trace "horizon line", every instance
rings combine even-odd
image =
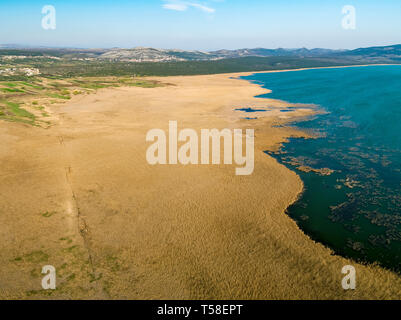
[[[166,48],[146,46],[124,47],[117,46],[93,47],[67,46],[55,46],[37,45],[15,44],[0,44],[0,49],[66,49],[89,50],[106,50],[119,49],[126,50],[143,48],[144,49],[171,50],[177,50],[191,52],[189,51],[200,52],[215,52],[224,50],[231,51],[239,50],[256,49],[278,50],[279,49],[290,50],[305,49],[309,50],[320,49],[336,51],[350,51],[358,49],[366,48],[383,47],[389,47],[394,46],[401,45],[400,43],[393,43],[395,44],[379,45],[375,45],[360,47],[356,47],[351,49],[337,48],[337,49],[321,47],[278,47],[274,48],[262,47],[245,47],[234,49],[227,49],[223,48],[215,50],[188,49],[172,48]]]

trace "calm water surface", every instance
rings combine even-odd
[[[401,272],[401,66],[371,66],[333,69],[320,69],[278,73],[256,74],[244,78],[272,90],[271,94],[260,96],[284,100],[292,103],[313,104],[326,111],[325,114],[294,124],[298,127],[315,131],[319,137],[315,139],[290,139],[278,153],[269,153],[292,170],[296,171],[304,182],[305,190],[300,200],[288,208],[288,213],[307,234],[343,255],[367,262],[377,262],[386,267]],[[327,176],[315,171],[306,172],[299,170],[300,166],[316,169],[328,168],[335,171]]]

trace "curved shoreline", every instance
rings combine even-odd
[[[151,88],[128,87],[98,90],[97,94],[73,97],[66,105],[52,105],[52,111],[61,121],[47,130],[0,122],[0,133],[4,141],[13,141],[13,150],[0,146],[0,161],[2,173],[16,173],[11,176],[4,175],[0,190],[0,222],[15,238],[3,236],[4,248],[0,263],[7,277],[2,279],[5,288],[0,288],[0,298],[4,298],[180,299],[394,299],[401,297],[401,277],[375,266],[365,266],[332,254],[331,250],[309,238],[285,212],[287,205],[293,203],[302,189],[302,182],[296,174],[263,152],[267,148],[276,148],[289,137],[306,135],[295,128],[282,128],[277,126],[291,120],[294,115],[306,116],[315,112],[305,107],[284,115],[280,109],[289,105],[282,101],[254,98],[267,91],[258,85],[224,75],[167,78],[174,86]],[[255,171],[251,176],[237,177],[233,166],[150,166],[146,161],[146,131],[155,128],[168,129],[168,120],[177,120],[180,128],[255,128]],[[40,282],[33,271],[42,266],[42,262],[53,264],[60,269],[60,288],[49,297],[40,290]],[[357,290],[346,291],[341,288],[342,266],[353,263],[358,273]],[[238,106],[254,106],[268,110],[255,120],[243,120],[240,111],[232,111]]]
[[[329,249],[333,251],[337,255],[342,257],[346,259],[349,259],[355,263],[372,266],[379,265],[379,267],[394,273],[401,275],[401,270],[394,269],[381,264],[380,261],[371,259],[363,259],[350,255],[341,252],[330,245],[330,241],[325,240],[324,237],[315,236],[302,227],[297,221],[296,217],[290,213],[290,207],[297,203],[302,201],[302,198],[305,192],[305,187],[304,182],[300,175],[292,168],[280,162],[278,158],[274,157],[280,164],[285,166],[289,170],[293,172],[302,180],[303,184],[303,189],[298,195],[296,200],[292,203],[287,206],[285,212],[297,225],[300,230],[309,238],[313,241],[320,243]],[[280,72],[299,71],[319,69],[333,69],[355,67],[384,66],[401,66],[398,64],[378,64],[376,65],[364,65],[329,67],[310,68],[306,68],[291,70],[268,71],[266,72],[255,72],[250,74],[250,76],[255,74],[259,74]],[[265,89],[271,93],[271,89],[265,88],[263,83],[259,83],[258,80],[247,79],[241,78],[248,75],[242,75],[236,79],[249,81],[250,83],[255,84]],[[292,103],[282,99],[272,98],[273,100],[280,101],[284,102],[290,105],[297,105],[297,103]],[[295,119],[294,122],[302,122],[308,120],[300,119]],[[303,128],[297,127],[301,131],[305,130]],[[310,137],[305,136],[304,139],[309,139]],[[318,112],[313,115],[317,115],[320,113]],[[273,151],[268,149],[267,151]],[[283,147],[282,145],[280,149]]]
[[[346,68],[353,67],[359,67],[382,66],[393,65],[400,66],[397,64],[378,64],[374,65],[366,65],[344,66],[310,68],[292,69],[284,70],[266,71],[235,74],[229,74],[231,79],[234,79],[246,81],[252,85],[256,85],[266,91],[265,94],[271,93],[271,89],[263,87],[263,86],[255,81],[241,78],[241,77],[260,73],[272,73],[281,72],[298,71],[320,69]],[[292,221],[293,221],[297,228],[306,238],[314,243],[314,245],[321,245],[329,251],[333,252],[329,245],[314,238],[301,228],[288,212],[288,208],[301,199],[305,189],[304,183],[301,178],[297,173],[275,159],[277,163],[293,173],[299,178],[302,183],[302,189],[297,194],[295,199],[289,203],[283,213]],[[396,275],[397,278],[401,275],[393,270],[379,265],[375,262],[358,261],[351,257],[340,254],[338,251],[335,255],[347,260],[352,264],[374,269],[378,268],[386,272]],[[270,101],[275,101],[279,104],[283,103],[289,105],[294,106],[300,104],[288,102],[284,100],[279,100],[275,98],[261,97],[258,95],[253,98],[264,99]],[[296,122],[303,121],[304,116],[299,116],[288,122]],[[304,132],[306,134],[297,138],[312,138],[307,134],[301,128],[297,128],[300,132]],[[320,114],[319,110],[316,110],[311,116]],[[266,150],[272,151],[271,147]],[[399,281],[401,278],[398,278]],[[401,285],[399,285],[400,289]]]

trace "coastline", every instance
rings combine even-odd
[[[297,224],[299,223],[299,228],[305,232],[312,240],[322,243],[330,249],[334,251],[337,255],[350,259],[354,261],[359,261],[360,263],[371,264],[377,264],[381,267],[385,269],[396,273],[401,276],[400,270],[390,264],[388,258],[385,263],[377,256],[375,258],[371,256],[367,255],[361,256],[363,255],[352,254],[354,253],[344,250],[342,244],[336,243],[330,243],[329,238],[325,237],[323,230],[328,231],[328,233],[332,232],[332,225],[331,227],[326,226],[326,229],[318,231],[317,229],[312,226],[306,226],[307,224],[302,222],[303,217],[309,215],[307,210],[303,210],[303,211],[299,209],[297,214],[292,210],[292,206],[289,206],[287,211],[289,216],[293,218],[294,220],[298,221]],[[290,170],[294,171],[299,175],[301,179],[307,179],[303,182],[306,183],[309,190],[308,200],[304,200],[300,203],[310,202],[311,195],[310,188],[310,184],[307,183],[308,179],[302,174],[298,174],[297,172],[304,171],[308,172],[309,171],[314,171],[319,172],[321,171],[308,167],[301,167],[297,164],[291,163],[291,165],[286,165],[288,164],[282,162],[280,156],[277,156],[278,161],[284,165]],[[266,83],[257,81],[258,77],[254,78],[248,78],[244,79],[256,84],[261,85],[261,87],[266,88]],[[366,243],[362,242],[367,240],[365,239],[361,239],[357,238],[357,239],[350,238],[349,233],[348,235],[344,234],[344,238],[353,239],[348,241],[361,241],[363,246]],[[291,153],[292,157],[297,157],[303,154]],[[391,256],[391,254],[397,254],[397,251],[389,251],[388,256]],[[285,71],[296,71],[307,70],[312,69],[310,68],[306,69],[296,70],[282,70]],[[299,195],[298,199],[301,200],[303,194],[305,190]],[[273,99],[287,99],[281,96],[282,97],[276,97]],[[392,64],[385,64],[384,66],[397,66]],[[354,66],[357,67],[365,67],[371,65],[363,65],[361,66]],[[284,152],[288,158],[289,152]],[[303,131],[302,125],[298,128]],[[330,204],[325,203],[328,208]],[[321,69],[323,68],[311,68],[313,69]],[[331,170],[331,173],[328,173],[328,175],[335,171]],[[294,102],[294,105],[297,105],[297,102]],[[392,262],[397,264],[396,260]],[[298,212],[302,211],[302,215]],[[336,70],[340,67],[335,67]],[[384,254],[381,258],[384,259]],[[320,127],[316,127],[317,128],[323,129]],[[322,174],[326,175],[323,171]],[[301,204],[300,207],[304,207]],[[270,149],[266,151],[271,151]],[[340,179],[338,177],[337,181]],[[383,66],[381,63],[380,66]],[[329,227],[331,231],[328,229]],[[315,224],[316,227],[316,221]],[[341,235],[341,229],[340,232]],[[332,241],[333,237],[332,235]],[[333,68],[328,68],[331,69]]]
[[[5,288],[0,289],[0,298],[31,297],[45,297],[38,287],[39,281],[29,275],[39,262],[53,263],[58,266],[67,265],[61,275],[63,287],[50,298],[209,299],[400,299],[401,277],[377,266],[365,266],[335,255],[327,248],[309,238],[284,211],[302,191],[302,182],[296,174],[262,152],[267,149],[274,149],[291,136],[308,136],[303,132],[283,125],[297,118],[311,115],[316,111],[306,106],[284,115],[279,111],[290,104],[283,101],[254,97],[269,91],[246,80],[233,79],[234,74],[218,75],[152,78],[175,85],[152,89],[138,88],[103,89],[94,95],[74,98],[65,105],[55,106],[53,110],[63,121],[45,132],[12,124],[0,123],[0,132],[5,141],[15,141],[15,151],[0,148],[2,173],[16,173],[0,187],[0,211],[13,212],[1,218],[18,240],[0,238],[7,247],[0,261],[8,275]],[[168,120],[177,120],[180,128],[255,128],[255,171],[251,177],[236,177],[231,166],[199,166],[152,167],[146,164],[144,136],[150,128],[166,128]],[[358,290],[344,291],[341,287],[342,267],[348,264],[355,265],[358,276]],[[233,110],[239,106],[270,110],[257,113],[257,120],[244,120],[242,112]],[[39,213],[43,210],[58,212],[46,220]],[[43,251],[42,259],[32,259],[32,253]],[[69,168],[70,180],[66,182],[64,168]],[[30,162],[23,161],[27,149],[30,154]],[[22,261],[15,256],[16,242]],[[77,201],[71,203],[71,189]],[[29,185],[24,185],[29,170]],[[81,224],[87,229],[82,237]],[[18,194],[30,195],[22,200]],[[51,227],[54,233],[43,232]]]
[[[275,70],[257,71],[243,72],[229,73],[225,73],[222,75],[230,75],[235,77],[248,76],[253,74],[266,73],[272,73],[289,72],[302,71],[307,70],[328,69],[346,68],[361,67],[382,66],[401,66],[401,64],[363,64],[361,65],[348,65],[338,66],[316,67],[305,68],[287,69]]]

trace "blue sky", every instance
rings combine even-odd
[[[124,47],[147,46],[161,48],[173,48],[201,50],[232,49],[251,47],[275,48],[280,47],[292,48],[297,47],[353,48],[368,46],[401,43],[401,0],[318,0],[122,0],[87,0],[46,0],[42,1],[34,0],[0,0],[0,44],[13,44],[78,47]],[[56,9],[56,30],[45,30],[40,26],[43,16],[41,12],[43,5],[53,5]],[[343,17],[342,12],[343,5],[353,5],[356,10],[356,30],[344,30],[341,25]]]

